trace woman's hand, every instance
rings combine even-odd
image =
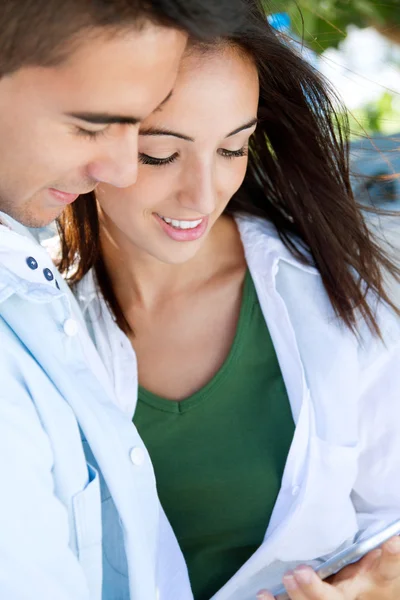
[[[301,566],[283,576],[283,582],[291,600],[400,600],[400,538],[396,536],[384,544],[381,549],[373,550],[357,563],[347,567],[330,579],[329,583],[321,581],[310,567]],[[273,596],[265,591],[260,591],[257,595],[257,600],[274,600]]]

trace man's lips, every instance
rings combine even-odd
[[[87,190],[76,193],[72,193],[59,190],[55,188],[48,188],[51,195],[61,203],[67,205],[75,201],[80,195],[88,193],[94,190],[94,186],[91,190],[87,191]]]

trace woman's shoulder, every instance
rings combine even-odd
[[[235,221],[239,230],[242,240],[245,246],[257,243],[261,241],[273,243],[280,243],[279,233],[273,223],[264,218],[254,216],[245,214],[237,214],[235,217]]]
[[[298,246],[302,254],[307,260],[307,264],[295,257],[284,243],[275,225],[270,221],[265,218],[241,214],[237,214],[235,219],[242,241],[246,254],[259,257],[269,255],[273,256],[277,260],[281,260],[290,264],[294,267],[299,269],[303,272],[319,276],[319,272],[313,265],[313,261],[312,257],[298,239],[293,236],[292,241],[294,246]]]
[[[400,319],[396,313],[381,300],[370,292],[369,299],[382,334],[382,340],[373,332],[360,314],[354,332],[344,325],[335,314],[317,268],[313,266],[311,258],[309,265],[303,263],[293,255],[283,242],[274,224],[265,219],[252,216],[240,215],[235,218],[241,237],[250,271],[254,273],[266,288],[273,275],[274,283],[295,322],[299,324],[306,322],[323,331],[327,328],[330,332],[337,331],[338,338],[351,343],[357,351],[360,363],[365,365],[382,359],[389,348],[398,347],[400,364]]]

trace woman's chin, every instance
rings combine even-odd
[[[198,240],[198,242],[174,243],[175,249],[168,244],[169,248],[161,247],[155,248],[153,252],[150,252],[152,256],[162,263],[170,265],[182,265],[192,260],[198,253],[201,249],[203,245],[202,241]]]

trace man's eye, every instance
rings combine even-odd
[[[248,148],[249,147],[245,146],[240,149],[235,151],[230,151],[222,148],[218,151],[220,155],[224,157],[229,159],[237,157],[243,157],[248,155]]]
[[[89,130],[79,127],[76,128],[77,135],[86,138],[93,140],[100,137],[106,133],[107,128],[105,128],[101,130]]]
[[[177,152],[166,158],[159,158],[153,157],[143,153],[139,153],[139,162],[144,165],[161,166],[173,163],[178,157],[178,153]]]

